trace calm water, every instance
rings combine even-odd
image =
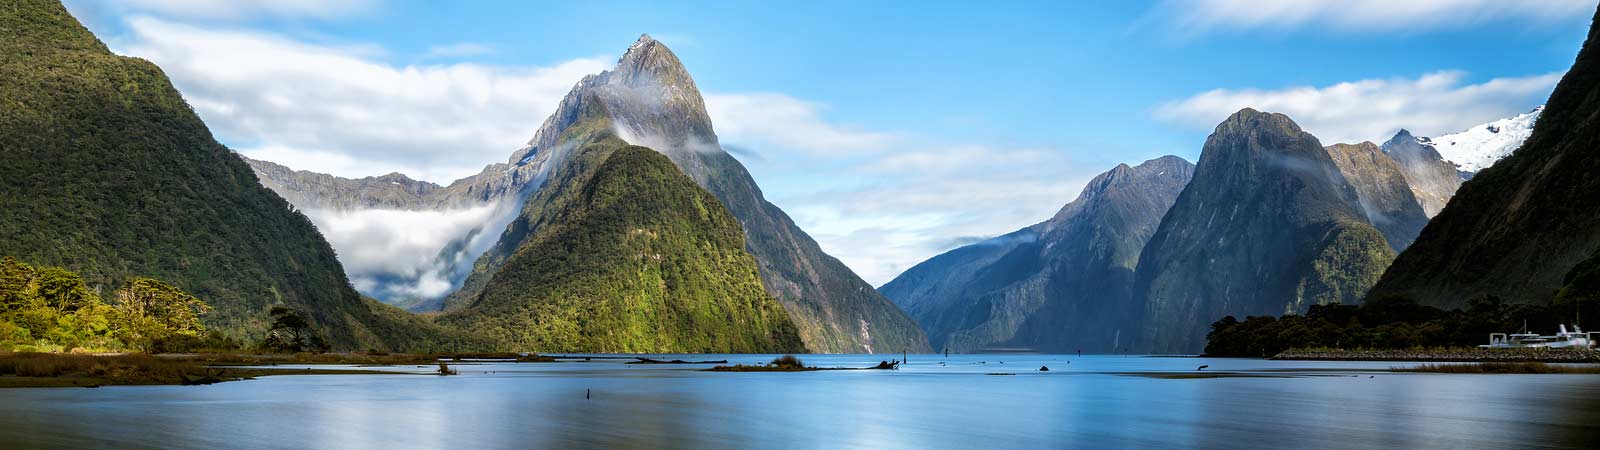
[[[1469,449],[1600,448],[1600,375],[1457,375],[1356,372],[1391,367],[1393,363],[1328,363],[1219,359],[1025,355],[912,356],[910,365],[899,371],[845,371],[797,373],[707,373],[693,370],[704,366],[625,365],[616,360],[574,363],[457,365],[461,377],[381,375],[280,376],[200,387],[127,387],[0,390],[0,446],[7,448],[257,448],[261,449],[550,448],[789,449],[793,448],[928,449],[1126,448],[1307,449],[1423,448]],[[1117,374],[1121,372],[1191,372],[1202,363],[1211,371],[1245,371],[1264,375],[1289,374],[1294,377],[1167,379]],[[866,356],[804,356],[809,364],[825,366],[868,366],[883,358]],[[695,355],[683,359],[726,359],[755,363],[771,357]]]

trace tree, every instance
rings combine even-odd
[[[120,335],[127,344],[147,350],[156,349],[162,342],[177,337],[198,338],[205,330],[198,317],[212,310],[205,302],[173,286],[157,280],[145,278],[135,278],[116,291],[117,308],[122,316]]]
[[[274,320],[261,347],[271,350],[293,352],[310,351],[326,351],[328,346],[324,340],[298,311],[291,308],[280,306],[275,306],[268,312]]]

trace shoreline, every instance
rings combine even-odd
[[[1578,363],[1600,363],[1600,351],[1557,349],[1505,349],[1457,348],[1450,349],[1374,350],[1312,349],[1291,349],[1266,359],[1273,360],[1310,361],[1364,361],[1387,362],[1473,362],[1482,363],[1505,362]]]
[[[285,368],[272,367],[280,364],[301,366],[340,365],[363,367],[462,364],[484,361],[528,363],[547,363],[555,360],[538,355],[522,355],[514,359],[502,354],[449,354],[445,355],[345,353],[257,354],[242,353],[140,354],[6,353],[0,353],[0,388],[89,387],[140,385],[203,385],[281,375],[432,375],[436,374],[385,370],[301,367]]]

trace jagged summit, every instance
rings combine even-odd
[[[527,145],[510,156],[509,164],[523,164],[548,158],[541,150],[554,149],[564,130],[578,122],[585,110],[608,115],[619,135],[633,143],[650,147],[663,152],[690,147],[717,145],[717,140],[702,97],[691,76],[676,55],[666,45],[646,35],[641,36],[620,58],[613,69],[585,77],[563,98],[556,111],[541,126]]]

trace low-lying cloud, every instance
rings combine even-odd
[[[1382,142],[1403,127],[1420,136],[1433,136],[1460,131],[1475,125],[1525,112],[1544,102],[1562,76],[1561,72],[1519,77],[1496,78],[1476,84],[1465,83],[1466,73],[1458,71],[1442,71],[1411,78],[1370,79],[1339,83],[1323,87],[1301,86],[1276,89],[1218,89],[1159,105],[1154,112],[1155,118],[1199,130],[1209,130],[1233,113],[1245,107],[1286,114],[1325,144],[1369,141]]]
[[[470,268],[473,261],[498,239],[507,222],[516,212],[506,201],[472,208],[440,211],[414,210],[303,210],[332,245],[352,282],[359,291],[381,299],[392,300],[412,298],[435,299],[452,292]]]

